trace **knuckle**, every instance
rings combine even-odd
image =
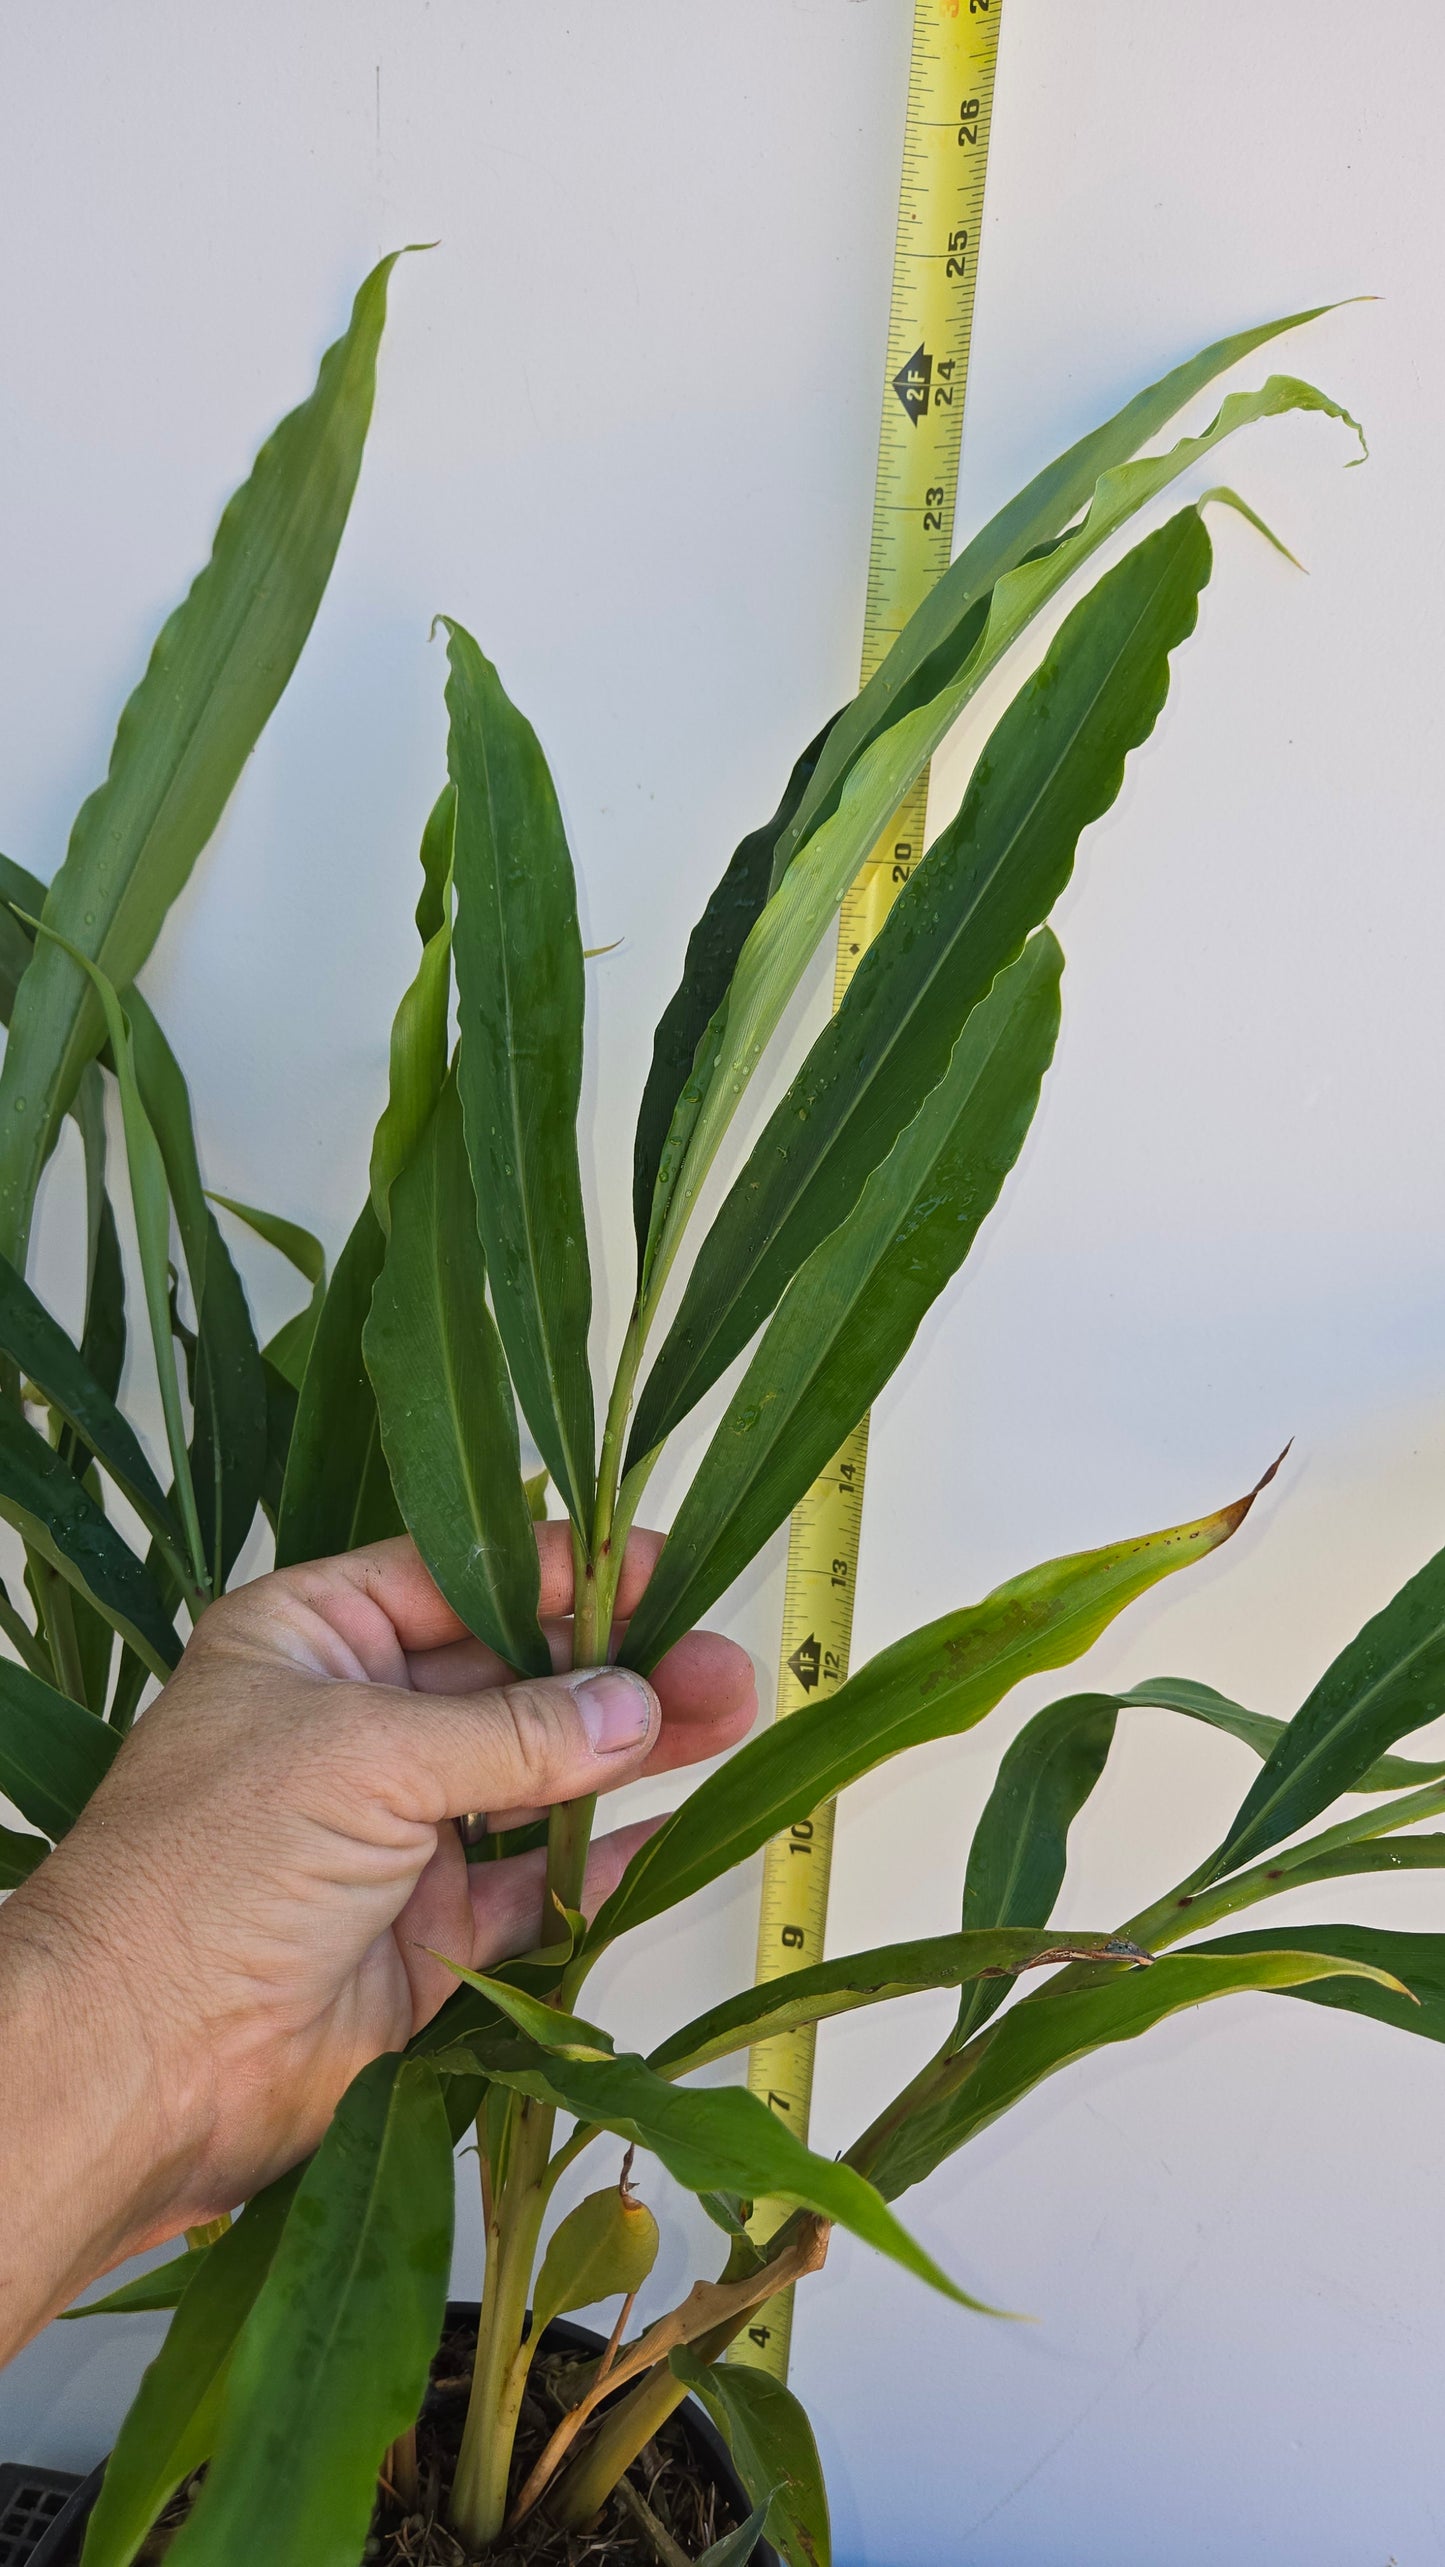
[[[506,1744],[521,1779],[539,1787],[547,1783],[559,1765],[569,1741],[565,1721],[554,1693],[545,1686],[524,1681],[501,1690],[495,1698],[498,1719],[505,1723]]]

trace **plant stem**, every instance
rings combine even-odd
[[[513,2444],[528,2367],[524,2337],[528,2298],[539,2230],[550,2188],[545,2182],[554,2111],[528,2097],[520,2105],[508,2149],[508,2165],[488,2226],[486,2267],[476,2363],[452,2495],[451,2514],[455,2528],[468,2548],[482,2549],[499,2536],[504,2523]]]
[[[564,2530],[579,2530],[592,2521],[634,2460],[690,2393],[665,2360],[648,2373],[603,2418],[593,2439],[560,2475],[546,2501],[548,2516]],[[691,2347],[699,2361],[716,2361],[754,2313],[747,2310]]]
[[[487,2258],[476,2365],[452,2497],[452,2523],[469,2548],[484,2548],[502,2531],[517,2421],[530,2363],[523,2332],[541,2222],[556,2179],[594,2133],[580,2128],[553,2158],[554,2109],[530,2097],[515,2101],[509,2121],[504,2173],[498,2181],[487,2224]],[[634,1307],[617,1372],[604,1429],[590,1542],[573,1527],[574,1574],[573,1667],[607,1664],[623,1547],[631,1518],[617,1528],[616,1514],[627,1423],[646,1330],[646,1318]],[[576,1911],[581,1903],[595,1802],[590,1795],[550,1810],[542,1941],[557,1942],[569,1932],[564,1910]],[[554,2002],[567,2003],[565,1978]]]

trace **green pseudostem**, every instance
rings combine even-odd
[[[542,2222],[559,2175],[595,2133],[583,2129],[552,2155],[556,2108],[532,2097],[512,2096],[505,2109],[500,2140],[490,2158],[486,2110],[476,2124],[486,2223],[486,2260],[476,2363],[452,2496],[452,2521],[467,2543],[479,2548],[496,2539],[504,2525],[512,2451],[533,2348],[524,2340],[531,2283]],[[573,1528],[575,1602],[572,1661],[574,1668],[605,1665],[610,1657],[616,1596],[630,1519],[618,1519],[619,1477],[628,1414],[643,1340],[635,1317],[620,1363],[604,1435],[590,1549]],[[543,1943],[570,1940],[584,1881],[595,1803],[591,1795],[551,1809]],[[569,2010],[583,1973],[568,1965],[560,1974],[555,2003]]]

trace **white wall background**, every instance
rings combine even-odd
[[[770,809],[793,750],[855,681],[910,10],[904,0],[307,0],[306,7],[59,0],[6,14],[0,112],[3,578],[0,843],[48,875],[160,618],[191,576],[262,432],[303,392],[364,268],[399,241],[441,241],[397,273],[371,450],[337,575],[297,677],[146,977],[192,1075],[212,1182],[343,1235],[360,1194],[393,1003],[410,972],[415,841],[442,768],[440,608],[475,627],[553,756],[581,873],[587,942],[625,941],[595,972],[589,1118],[613,1324],[629,1281],[625,1162],[651,1027],[703,895],[737,836]],[[1228,472],[1310,565],[1302,580],[1235,521],[1215,522],[1218,571],[1162,724],[1084,855],[1059,920],[1069,957],[1063,1046],[1015,1185],[874,1427],[859,1654],[1040,1557],[1195,1513],[1238,1492],[1292,1433],[1289,1469],[1230,1552],[1125,1618],[1079,1681],[1186,1672],[1288,1713],[1334,1650],[1445,1537],[1439,696],[1440,100],[1445,24],[1427,0],[1006,0],[959,531],[1144,379],[1246,320],[1369,291],[1283,355],[1366,418],[1374,460],[1347,475],[1345,433],[1313,420],[1254,431]],[[1441,2051],[1368,2025],[1259,1997],[1189,2018],[1051,2084],[907,2205],[927,2244],[973,2287],[1038,2316],[1022,2329],[962,2317],[841,2238],[798,2317],[795,2378],[818,2420],[844,2567],[1424,2566],[1445,2556],[1437,2429],[1445,2346]],[[840,1827],[833,1948],[951,1925],[968,1829],[1007,1735],[1067,1677],[853,1794]],[[1244,1751],[1158,1715],[1136,1715],[1079,1842],[1063,1913],[1104,1927],[1197,1859],[1247,1785]],[[143,2328],[51,2331],[0,2389],[3,2450],[82,2464],[103,2449],[145,2346]],[[643,2035],[749,1975],[756,1883],[740,1877],[616,1968],[612,2019]],[[937,2036],[929,2002],[824,2037],[814,2136],[839,2147]],[[1441,1896],[1422,1878],[1297,1898],[1294,1914],[1442,1923]],[[725,1610],[764,1659],[777,1633],[779,1547]],[[974,738],[940,776],[934,815],[952,810]],[[256,1252],[263,1315],[284,1307],[285,1278]],[[658,2270],[658,2299],[685,2278],[680,2229]]]

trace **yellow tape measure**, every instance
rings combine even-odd
[[[1002,0],[916,0],[862,656],[862,681],[870,678],[910,615],[950,561]],[[777,1715],[783,1717],[840,1685],[848,1673],[868,1433],[866,1417],[794,1511],[787,1563]],[[834,1811],[830,1803],[771,1843],[765,1855],[756,1976],[760,1984],[823,1959]],[[928,783],[926,771],[848,894],[840,918],[834,1006],[923,849]],[[801,2138],[808,2131],[816,2036],[812,2027],[759,2043],[750,2054],[748,2084]],[[764,2304],[729,2357],[786,2377],[792,2314],[791,2290]],[[786,2216],[782,2204],[759,2204],[754,2225],[764,2237]]]

